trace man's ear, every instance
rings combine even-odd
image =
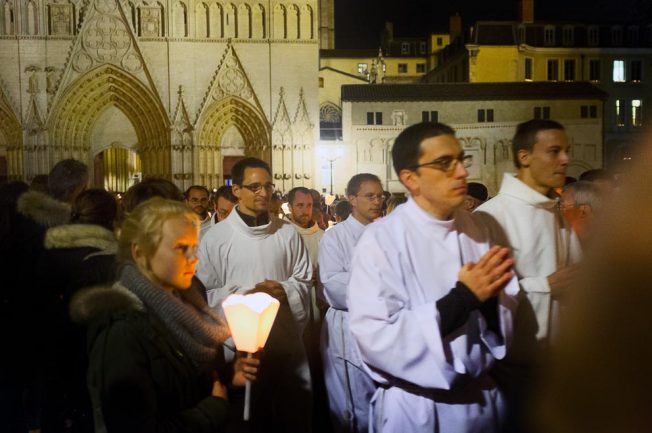
[[[517,158],[521,167],[529,167],[530,165],[531,153],[528,151],[524,149],[519,149],[517,153]]]
[[[416,178],[418,176],[415,171],[404,169],[399,172],[399,178],[402,184],[413,194],[419,190],[419,185]]]
[[[238,185],[237,184],[233,184],[232,187],[232,192],[235,197],[239,200],[242,192],[242,188]]]

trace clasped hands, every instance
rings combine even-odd
[[[511,269],[514,263],[513,259],[509,258],[509,249],[504,247],[495,246],[485,253],[477,263],[471,262],[464,264],[458,275],[458,280],[468,287],[471,292],[477,297],[480,302],[484,302],[490,298],[497,295],[514,275]]]

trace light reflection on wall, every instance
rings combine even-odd
[[[107,191],[118,192],[125,192],[130,186],[134,184],[134,174],[142,172],[140,157],[134,152],[124,148],[118,147],[111,147],[104,151],[103,163],[104,167],[104,186]]]

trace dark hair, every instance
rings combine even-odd
[[[586,171],[581,174],[579,180],[592,182],[599,181],[614,181],[613,177],[607,170],[601,169],[592,169]]]
[[[149,178],[129,188],[123,197],[122,202],[122,210],[127,213],[132,211],[139,204],[153,197],[160,197],[172,200],[183,201],[184,197],[182,193],[175,184],[168,180],[160,178]]]
[[[469,182],[467,185],[468,190],[467,194],[481,202],[487,201],[488,197],[488,189],[484,184],[476,182]]]
[[[245,168],[260,168],[265,169],[270,175],[272,175],[270,167],[268,163],[257,158],[252,157],[248,157],[243,159],[239,161],[233,166],[232,171],[232,183],[238,185],[242,185],[244,178]]]
[[[49,194],[48,187],[48,175],[44,174],[40,174],[33,177],[28,189],[44,193],[45,194]]]
[[[94,224],[99,225],[112,231],[117,214],[117,204],[116,200],[112,194],[102,189],[88,189],[78,195],[72,205],[71,218],[71,223],[88,224]]]
[[[289,204],[293,204],[296,193],[299,192],[305,194],[310,195],[312,200],[314,201],[314,198],[311,192],[311,190],[305,187],[299,186],[301,187],[296,187],[290,190],[287,197],[288,197],[288,202]]]
[[[193,185],[189,187],[188,187],[184,194],[185,199],[187,200],[190,194],[193,189],[196,189],[204,191],[207,195],[207,196],[210,195],[208,190],[205,186],[199,185]]]
[[[443,135],[455,135],[455,130],[449,126],[444,124],[432,122],[423,122],[411,126],[402,131],[396,139],[392,149],[392,159],[395,172],[400,176],[400,172],[405,169],[409,169],[418,164],[418,161],[422,154],[421,143],[426,139]]]
[[[361,173],[353,176],[349,181],[347,185],[346,192],[346,196],[353,196],[357,195],[360,189],[363,182],[376,182],[382,185],[381,180],[376,175],[369,173]]]
[[[518,153],[520,150],[524,150],[528,152],[532,152],[534,146],[537,141],[537,135],[540,131],[547,130],[560,130],[564,131],[565,129],[560,123],[552,120],[542,119],[533,119],[517,125],[516,132],[512,141],[512,150],[514,163],[516,168],[521,168],[518,158]]]
[[[352,208],[350,202],[344,200],[339,202],[338,202],[335,208],[335,215],[340,217],[343,221],[347,218],[348,218],[352,211]]]
[[[225,199],[231,202],[232,203],[237,203],[237,199],[233,193],[232,191],[232,187],[228,185],[224,185],[220,187],[216,191],[214,199],[215,204],[220,197]]]
[[[59,201],[68,202],[74,199],[73,194],[88,182],[88,167],[83,162],[72,159],[66,159],[58,162],[51,170],[48,176],[48,190],[50,195]]]

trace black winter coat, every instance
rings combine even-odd
[[[200,374],[175,338],[168,331],[155,313],[148,311],[136,296],[117,283],[111,288],[97,288],[81,292],[72,302],[73,319],[89,322],[88,336],[89,358],[88,385],[95,409],[96,431],[100,431],[104,425],[109,433],[131,433],[176,432],[209,433],[223,431],[227,420],[227,401],[211,396],[212,380],[210,376]]]

